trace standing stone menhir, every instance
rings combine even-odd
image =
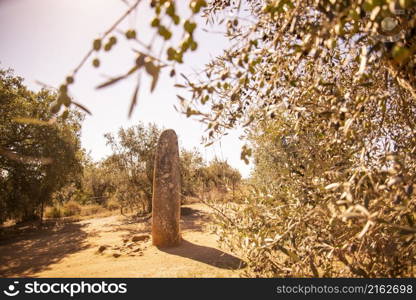
[[[180,222],[180,176],[179,153],[177,137],[174,130],[169,129],[164,131],[161,135],[159,139],[155,156],[155,164],[153,182],[152,217],[152,241],[154,246],[165,247],[174,246],[180,243],[181,239],[179,224]]]

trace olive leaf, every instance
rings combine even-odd
[[[100,89],[106,87],[107,87],[116,83],[119,81],[124,79],[128,77],[139,69],[139,66],[136,65],[130,69],[126,74],[113,78],[103,83],[96,87],[96,89]]]
[[[138,93],[140,84],[140,80],[139,80],[136,85],[131,102],[128,114],[129,119],[130,118],[132,114],[133,110],[137,103]]]

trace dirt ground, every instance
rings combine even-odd
[[[28,230],[16,236],[0,240],[0,277],[7,277],[239,277],[243,271],[243,262],[238,258],[219,248],[217,242],[217,238],[210,230],[209,208],[202,204],[198,203],[184,206],[181,221],[181,226],[183,241],[179,246],[167,249],[160,249],[152,246],[150,235],[151,220],[137,220],[119,215],[85,220],[71,223],[63,223],[39,230]]]

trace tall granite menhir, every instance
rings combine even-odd
[[[161,135],[159,139],[155,156],[155,165],[153,181],[152,216],[152,239],[153,245],[160,247],[167,247],[174,246],[180,243],[181,239],[180,230],[180,193],[181,189],[180,184],[180,176],[179,153],[177,136],[174,130],[169,129],[164,131]]]

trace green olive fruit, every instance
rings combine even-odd
[[[72,76],[68,76],[66,79],[67,84],[70,84],[74,83],[74,78]]]
[[[97,58],[96,58],[92,61],[92,65],[97,68],[100,66],[100,60]]]
[[[99,51],[101,47],[102,43],[101,44],[101,39],[95,39],[93,42],[93,48],[95,51]]]

